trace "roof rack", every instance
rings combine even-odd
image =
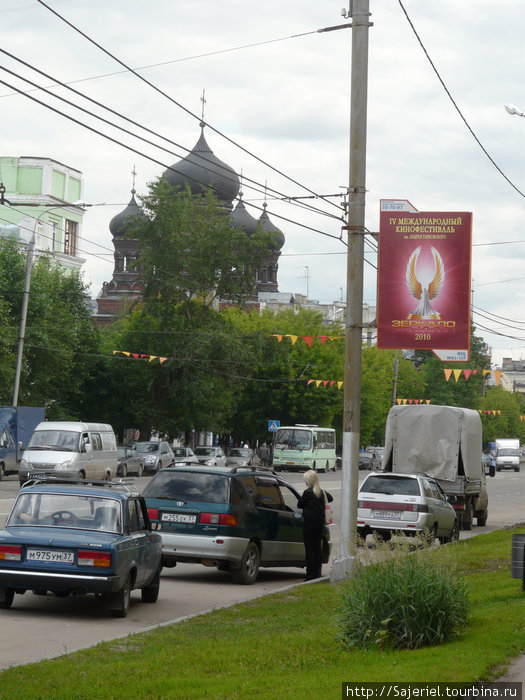
[[[57,484],[80,485],[90,485],[99,487],[114,488],[128,491],[130,493],[139,493],[138,489],[134,485],[134,479],[128,478],[122,478],[110,481],[102,480],[70,478],[53,476],[45,476],[41,477],[34,477],[27,480],[22,487],[33,486],[39,484]]]
[[[239,465],[228,468],[229,473],[245,472],[248,471],[257,472],[261,471],[262,472],[269,472],[273,474],[277,474],[277,472],[270,467],[260,466],[256,465],[242,466]]]

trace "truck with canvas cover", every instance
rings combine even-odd
[[[504,469],[511,469],[517,472],[520,470],[520,462],[521,456],[519,439],[507,438],[509,439],[496,439],[495,444],[495,451],[496,471],[500,471]]]
[[[465,408],[422,404],[392,407],[387,418],[383,464],[384,471],[408,474],[425,473],[438,481],[457,513],[461,529],[470,530],[475,516],[479,526],[485,526],[488,515],[488,498],[485,473],[482,463],[482,426],[480,417],[477,411]]]
[[[44,408],[38,407],[0,407],[0,479],[5,475],[18,473],[22,453],[38,423],[44,420]]]

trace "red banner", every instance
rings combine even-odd
[[[469,349],[471,238],[472,214],[467,212],[419,212],[406,200],[381,200],[378,277],[377,346],[381,348],[412,349]]]

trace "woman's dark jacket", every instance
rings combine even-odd
[[[308,488],[303,493],[298,502],[298,508],[303,509],[303,516],[305,521],[321,523],[325,523],[325,503],[323,493],[318,497],[316,497],[312,489]],[[329,492],[325,491],[328,502],[332,502],[333,498]]]

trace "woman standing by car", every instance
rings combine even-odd
[[[303,509],[303,539],[305,548],[306,570],[306,581],[322,577],[322,537],[325,524],[325,499],[315,471],[310,470],[304,473],[304,480],[307,487],[298,501],[298,508]],[[324,491],[328,502],[333,502],[333,497],[328,492]]]

